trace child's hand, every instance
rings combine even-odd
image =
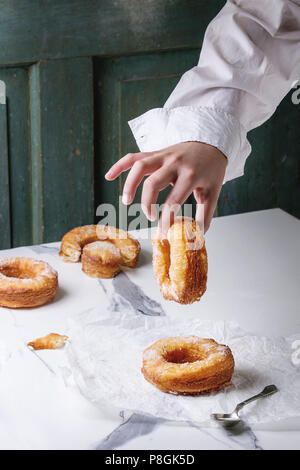
[[[143,211],[149,220],[153,221],[157,217],[155,206],[159,192],[171,184],[173,186],[165,202],[160,221],[161,229],[165,233],[170,224],[170,219],[176,215],[176,208],[182,205],[193,191],[197,204],[204,204],[204,229],[208,230],[216,205],[224,177],[227,162],[227,158],[215,147],[199,142],[183,142],[158,151],[143,153],[127,154],[111,167],[109,171],[105,176],[107,180],[113,180],[126,170],[131,169],[127,177],[123,190],[123,204],[130,204],[133,200],[138,186],[145,175],[151,175],[144,181],[141,202]],[[203,223],[200,219],[202,211],[197,210],[196,218],[199,223]]]

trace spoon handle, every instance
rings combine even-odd
[[[274,385],[268,385],[258,394],[238,404],[235,411],[237,412],[241,410],[244,406],[254,401],[264,397],[269,396],[277,392],[278,392],[278,388]]]

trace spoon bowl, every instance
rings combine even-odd
[[[278,388],[274,385],[270,385],[265,387],[263,391],[260,393],[238,404],[235,409],[232,413],[228,414],[215,413],[211,415],[211,418],[221,423],[226,426],[234,426],[242,421],[238,414],[241,409],[246,405],[251,402],[257,400],[261,398],[266,397],[278,392]]]
[[[224,425],[231,426],[235,425],[241,422],[241,420],[237,413],[236,412],[232,412],[234,413],[226,414],[216,413],[211,415],[212,418],[218,421],[223,423]]]

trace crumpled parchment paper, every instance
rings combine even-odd
[[[184,421],[208,425],[213,425],[210,414],[216,412],[231,412],[239,402],[261,391],[266,385],[275,384],[279,389],[279,393],[251,404],[244,408],[240,415],[250,424],[266,424],[293,417],[300,417],[300,367],[293,364],[292,338],[275,338],[252,336],[241,330],[235,322],[209,322],[198,319],[185,321],[175,321],[168,318],[143,318],[118,315],[101,316],[94,310],[81,315],[72,320],[69,331],[70,343],[67,352],[74,380],[84,396],[102,408],[106,403],[123,410],[129,410],[171,420]],[[223,344],[227,344],[232,350],[236,365],[231,385],[218,392],[196,396],[178,396],[161,392],[145,380],[141,372],[143,350],[159,338],[180,335],[194,335],[212,338]]]

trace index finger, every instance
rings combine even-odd
[[[132,167],[135,162],[149,155],[148,153],[141,152],[139,153],[128,153],[112,166],[106,174],[105,179],[109,180],[113,180],[119,176],[122,172],[126,171]]]

